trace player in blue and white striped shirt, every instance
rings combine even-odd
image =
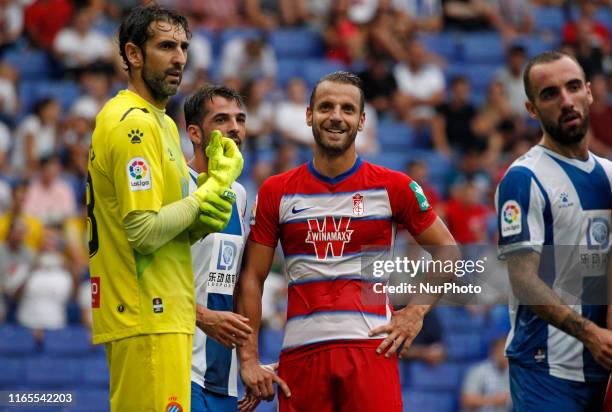
[[[192,253],[197,311],[196,326],[193,342],[191,377],[191,412],[235,412],[237,408],[237,361],[235,347],[241,345],[252,331],[246,318],[233,312],[233,290],[239,273],[245,238],[244,218],[246,209],[246,192],[241,184],[235,181],[231,188],[237,194],[230,221],[226,228],[218,233],[211,234],[193,244]],[[190,171],[190,192],[197,190],[198,176],[209,168],[205,150],[213,130],[218,130],[225,136],[232,138],[239,147],[246,134],[246,115],[241,97],[231,89],[221,86],[206,86],[195,93],[186,100],[184,108],[188,135],[194,146],[194,157],[189,161]],[[244,400],[253,407],[258,403],[253,397],[248,397]]]
[[[532,118],[539,120],[543,133],[543,139],[525,155],[514,162],[501,181],[496,194],[500,257],[507,259],[513,294],[510,304],[511,329],[506,348],[506,354],[510,361],[511,390],[514,408],[519,411],[587,411],[600,410],[612,361],[612,332],[606,329],[606,309],[605,302],[607,257],[610,247],[610,215],[612,207],[612,162],[589,153],[587,143],[588,118],[592,95],[583,70],[573,57],[559,52],[546,52],[531,60],[525,69],[525,87],[528,98],[526,106]],[[603,291],[602,299],[589,298],[593,291]]]

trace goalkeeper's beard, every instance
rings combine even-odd
[[[168,83],[165,80],[167,76],[166,72],[156,74],[148,69],[147,65],[145,63],[142,73],[142,78],[153,99],[156,101],[162,101],[176,94],[179,86],[182,80],[182,73],[176,84]]]

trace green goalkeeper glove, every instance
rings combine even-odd
[[[236,194],[232,189],[219,187],[218,183],[214,179],[210,179],[206,173],[201,173],[197,178],[198,189],[192,194],[198,201],[200,209],[199,217],[195,224],[190,228],[190,232],[197,233],[200,237],[208,233],[218,232],[224,229],[228,224],[231,217],[232,210],[232,206],[236,199]]]
[[[209,180],[214,179],[220,187],[229,188],[241,173],[243,166],[243,158],[236,144],[231,139],[222,136],[222,133],[218,130],[214,130],[211,135],[211,139],[206,149],[206,155],[208,158],[208,172]]]

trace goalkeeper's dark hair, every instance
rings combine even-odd
[[[244,102],[242,96],[234,90],[226,86],[220,85],[208,85],[201,88],[186,99],[184,103],[184,113],[186,126],[193,125],[201,126],[203,120],[209,112],[207,103],[212,101],[215,96],[223,97],[228,100],[233,100],[240,108],[244,107]]]
[[[559,60],[565,57],[569,58],[576,63],[582,72],[583,76],[583,80],[586,78],[584,70],[575,57],[562,51],[547,51],[539,54],[527,62],[523,74],[523,80],[525,92],[530,102],[534,103],[535,97],[530,78],[530,73],[533,67],[537,65],[549,63]]]
[[[168,9],[153,4],[135,7],[122,22],[119,28],[118,38],[120,54],[123,60],[126,69],[129,74],[131,70],[125,49],[127,43],[129,42],[134,44],[140,48],[144,57],[145,51],[145,44],[147,40],[153,37],[154,33],[151,28],[151,23],[156,22],[166,22],[173,26],[178,26],[184,31],[188,39],[191,37],[187,19],[183,16],[172,10]]]
[[[360,113],[364,111],[365,97],[363,87],[363,82],[360,77],[352,73],[344,71],[337,71],[326,75],[317,81],[311,93],[309,103],[310,108],[314,110],[314,102],[316,91],[318,87],[322,82],[327,81],[344,84],[348,84],[354,86],[358,88],[360,93]]]

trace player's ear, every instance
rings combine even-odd
[[[525,103],[525,107],[529,115],[532,119],[538,119],[537,110],[536,112],[535,105],[530,101],[528,99]]]
[[[196,125],[192,124],[187,127],[187,134],[189,138],[194,146],[199,147],[202,143],[203,137],[201,128]]]
[[[307,126],[311,127],[312,125],[312,119],[313,115],[312,110],[309,105],[308,107],[307,105],[306,112],[306,122]]]
[[[365,125],[366,115],[365,110],[363,110],[360,115],[360,117],[357,129],[359,130],[357,131],[361,131],[364,129]]]
[[[144,60],[142,51],[140,47],[133,43],[127,42],[125,46],[125,51],[127,58],[129,62],[132,67],[138,68],[142,67]]]

